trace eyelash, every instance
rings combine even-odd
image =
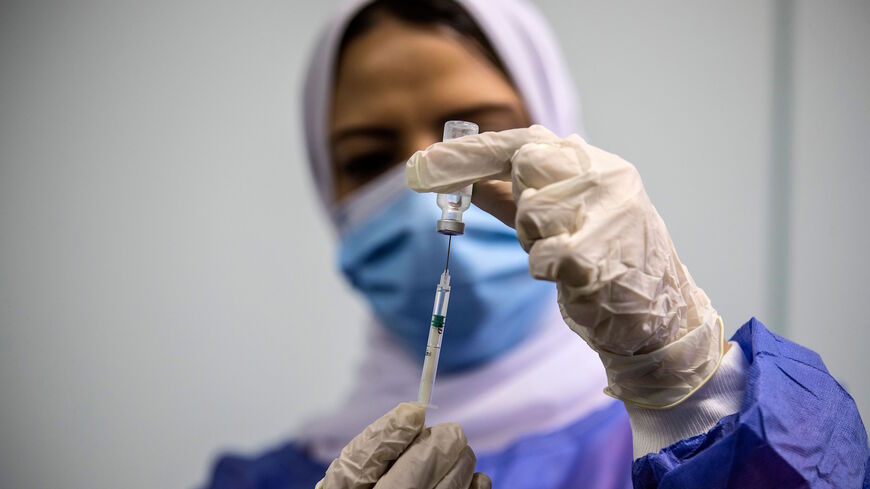
[[[398,160],[389,152],[373,152],[360,155],[351,159],[341,167],[344,174],[351,177],[360,179],[374,177],[381,173]]]

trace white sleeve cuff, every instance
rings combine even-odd
[[[632,428],[634,460],[650,453],[654,453],[681,440],[708,432],[721,418],[739,411],[744,396],[747,373],[749,366],[740,346],[734,342],[730,342],[731,347],[724,356],[718,369],[708,381],[696,392],[687,399],[673,408],[665,409],[649,409],[626,403],[626,407]]]

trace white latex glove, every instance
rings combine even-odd
[[[686,268],[680,262],[664,223],[649,200],[636,168],[620,158],[590,145],[576,135],[561,139],[542,126],[479,134],[439,143],[414,154],[406,164],[407,185],[419,192],[453,192],[473,182],[492,180],[512,181],[512,194],[492,192],[492,182],[475,188],[475,194],[490,193],[476,198],[477,205],[515,227],[521,245],[530,255],[530,273],[536,278],[557,282],[561,312],[567,324],[599,354],[607,371],[609,395],[644,407],[663,408],[674,406],[689,396],[713,375],[722,357],[723,335],[721,321],[704,292],[696,286]]]
[[[484,474],[474,472],[476,458],[460,426],[454,423],[437,425],[431,428],[424,428],[425,409],[419,405],[402,403],[371,424],[342,449],[340,456],[331,463],[324,478],[317,484],[315,489],[360,489],[364,488],[391,489],[467,489],[491,489],[491,480]]]

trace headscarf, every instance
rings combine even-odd
[[[566,136],[572,133],[584,135],[578,116],[579,104],[576,92],[561,52],[549,27],[539,12],[529,4],[520,0],[456,0],[469,14],[484,34],[503,63],[508,75],[518,90],[534,123],[543,125],[558,135]],[[305,137],[308,156],[317,189],[322,202],[333,216],[335,207],[333,174],[328,133],[335,72],[339,46],[347,25],[360,10],[372,0],[352,0],[343,5],[327,26],[317,43],[309,64],[303,95]]]
[[[555,430],[613,402],[602,390],[606,383],[598,357],[565,326],[554,303],[541,318],[541,332],[493,362],[467,372],[439,377],[435,401],[442,407],[427,414],[427,422],[436,424],[447,420],[461,423],[472,447],[483,452],[496,451],[527,435]],[[578,118],[579,106],[573,84],[552,32],[538,11],[523,0],[456,0],[469,14],[489,41],[524,101],[533,123],[543,124],[558,135],[584,134]],[[306,423],[299,434],[299,440],[316,459],[326,462],[337,456],[341,447],[373,420],[401,401],[416,398],[420,368],[380,326],[368,329],[368,347],[354,391],[337,411]],[[346,26],[371,0],[352,0],[342,6],[331,20],[317,43],[309,65],[304,92],[304,123],[307,149],[312,172],[321,200],[335,222],[340,207],[334,198],[331,157],[328,144],[328,126],[338,48]],[[404,186],[404,171],[392,171],[343,200],[377,187],[377,194],[386,193],[398,185]],[[365,205],[355,205],[356,209],[371,208]]]

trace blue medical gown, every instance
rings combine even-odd
[[[829,373],[818,354],[768,331],[761,322],[753,318],[739,329],[732,339],[738,343],[750,363],[744,400],[738,413],[723,418],[709,432],[676,443],[655,454],[650,454],[634,462],[632,472],[634,486],[640,488],[819,488],[870,488],[870,464],[867,435],[854,400]]]
[[[594,412],[558,431],[522,438],[503,451],[492,453],[478,453],[476,470],[487,473],[492,479],[494,488],[511,488],[548,489],[553,488],[622,489],[631,487],[630,475],[632,451],[630,427],[627,415],[621,402],[614,401],[602,409]],[[310,460],[299,445],[292,442],[261,457],[251,459],[225,455],[217,463],[209,489],[311,489],[323,477],[327,466]]]
[[[648,455],[632,463],[631,436],[627,415],[621,403],[615,402],[558,431],[526,437],[496,453],[479,453],[477,469],[491,476],[494,488],[583,489],[635,488],[742,488],[861,487],[870,488],[867,436],[853,400],[828,373],[818,355],[771,333],[753,318],[733,336],[750,361],[745,399],[739,413],[724,418],[709,432],[678,442],[656,454]],[[208,489],[311,489],[323,475],[327,466],[311,459],[299,444],[292,442],[258,457],[223,456],[217,461]]]

